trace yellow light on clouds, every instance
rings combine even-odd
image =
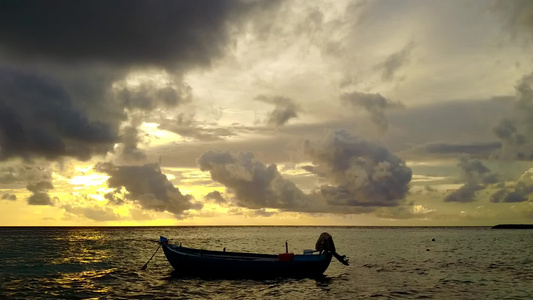
[[[73,178],[69,179],[68,180],[69,183],[73,185],[94,186],[99,186],[104,185],[104,184],[109,177],[109,176],[97,173],[93,173],[91,174],[74,176]]]

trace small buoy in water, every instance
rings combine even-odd
[[[426,249],[426,251],[430,251],[430,249]]]
[[[432,241],[435,241],[435,238],[433,238]]]

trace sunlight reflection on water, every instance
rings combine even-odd
[[[263,298],[301,299],[406,298],[493,298],[531,298],[533,277],[533,231],[496,231],[485,228],[385,228],[301,227],[158,227],[146,228],[0,228],[0,298],[132,298],[244,299]],[[176,243],[182,242],[185,246],[219,250],[271,253],[284,252],[285,241],[289,242],[290,250],[299,253],[304,249],[312,248],[320,233],[326,231],[332,234],[339,253],[349,255],[352,264],[347,267],[333,260],[323,279],[231,280],[204,280],[173,276],[187,270],[173,271],[161,251],[154,257],[146,271],[139,270],[158,247],[153,241],[162,233]]]

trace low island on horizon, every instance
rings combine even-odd
[[[492,229],[533,229],[533,224],[499,224],[494,226],[493,225]]]

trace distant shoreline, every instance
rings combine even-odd
[[[492,229],[533,229],[533,224],[499,224],[494,226],[493,225]]]

